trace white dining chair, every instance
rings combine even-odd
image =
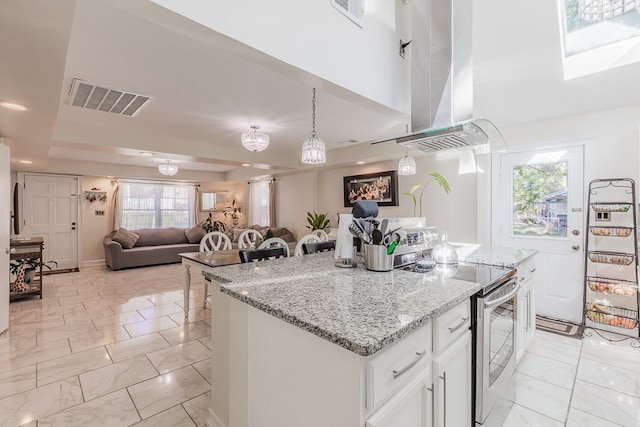
[[[315,229],[317,230],[313,230],[311,234],[312,234],[316,235],[319,239],[319,241],[328,241],[329,239],[328,235],[324,230],[320,229]]]
[[[300,256],[304,255],[303,248],[303,244],[308,243],[319,242],[321,241],[319,237],[315,234],[312,233],[304,236],[300,239],[295,248],[294,255],[295,256]]]
[[[285,253],[287,258],[288,257],[290,256],[289,252],[289,248],[287,242],[282,239],[277,237],[272,237],[274,238],[269,238],[264,241],[258,248],[259,249],[271,248],[276,247],[281,247],[285,248]]]
[[[261,233],[252,229],[248,229],[240,234],[238,241],[238,249],[247,249],[256,248],[256,242],[263,237]]]
[[[207,233],[201,240],[199,250],[201,252],[212,252],[218,250],[228,250],[232,249],[232,245],[231,241],[227,235],[221,232],[217,231]]]

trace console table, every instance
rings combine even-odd
[[[32,290],[21,292],[10,292],[10,301],[32,296],[38,296],[42,300],[42,267],[44,242],[42,237],[31,237],[33,238],[13,239],[10,240],[10,260],[14,261],[23,260],[37,260],[38,268],[38,273],[34,279],[28,284]]]

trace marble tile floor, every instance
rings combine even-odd
[[[87,426],[204,426],[210,401],[210,310],[200,308],[204,286],[202,279],[194,276],[191,292],[189,323],[184,325],[182,310],[182,266],[176,264],[113,272],[103,267],[87,268],[80,272],[45,276],[44,298],[12,302],[10,329],[0,337],[0,427]],[[503,427],[535,426],[600,427],[640,427],[640,349],[629,346],[629,341],[616,344],[600,339],[597,335],[581,340],[539,331],[517,369],[518,398]]]
[[[594,332],[580,340],[547,332],[537,331],[533,341],[520,362],[516,370],[517,392],[516,401],[502,427],[621,427],[640,427],[640,350],[637,339],[611,343]]]
[[[196,276],[192,277],[189,323],[184,324],[182,283],[183,270],[180,264],[112,272],[106,267],[87,268],[79,272],[45,276],[43,299],[27,299],[10,303],[10,329],[0,337],[0,427],[89,426],[204,426],[210,404],[211,375],[210,370],[211,345],[210,330],[210,310],[201,308],[205,279]]]

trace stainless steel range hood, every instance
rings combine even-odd
[[[378,142],[396,141],[413,149],[425,151],[434,151],[487,144],[490,139],[481,125],[473,120],[472,27],[472,0],[412,0],[409,6],[412,19],[411,64],[411,125],[412,133]]]

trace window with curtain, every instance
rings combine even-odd
[[[156,183],[131,182],[120,182],[119,187],[119,193],[120,201],[119,206],[120,222],[119,226],[128,229],[155,228],[168,228],[172,227],[183,228],[189,228],[195,224],[195,187],[191,185],[183,185]]]
[[[270,226],[270,198],[269,181],[262,181],[250,183],[250,211],[249,224],[251,225],[256,224],[264,226]]]

